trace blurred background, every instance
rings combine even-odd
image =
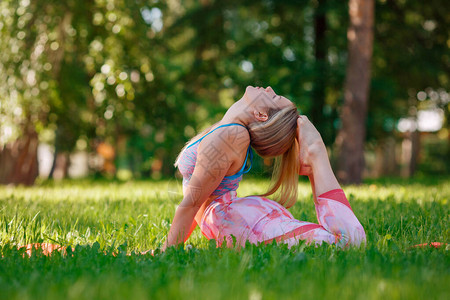
[[[339,177],[349,183],[380,176],[448,175],[450,170],[449,124],[450,28],[449,2],[445,0],[418,1],[394,0],[370,0],[228,1],[88,0],[1,0],[0,5],[0,183],[33,185],[37,178],[91,177],[124,180],[143,178],[157,179],[176,175],[173,163],[182,146],[198,132],[221,119],[227,108],[242,96],[247,85],[268,86],[292,100],[316,125],[328,147]],[[256,159],[253,173],[261,176],[270,172],[271,160]],[[361,151],[355,167],[345,165]],[[360,105],[352,106],[351,95],[362,95],[355,98]],[[343,147],[353,144],[362,145],[344,152]]]

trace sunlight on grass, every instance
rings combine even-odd
[[[161,246],[169,229],[176,206],[182,199],[181,182],[173,179],[162,181],[144,181],[120,183],[88,181],[66,181],[58,184],[46,183],[33,187],[0,187],[0,268],[0,298],[21,299],[38,294],[47,299],[59,299],[66,294],[68,299],[91,298],[106,299],[139,298],[165,298],[254,299],[304,298],[313,299],[329,297],[375,299],[426,298],[439,298],[448,293],[449,270],[448,247],[434,248],[412,248],[416,244],[430,242],[448,243],[450,233],[448,228],[450,187],[449,179],[425,183],[401,180],[376,181],[360,186],[349,186],[344,188],[355,213],[365,228],[368,240],[367,247],[343,251],[328,245],[317,247],[301,245],[288,249],[283,245],[247,246],[239,251],[232,249],[218,249],[197,230],[187,242],[193,246],[192,250],[170,249],[164,254],[140,256],[133,253]],[[30,258],[23,257],[17,246],[38,242],[47,242],[76,247],[73,256],[54,255],[46,257],[36,253]],[[296,218],[317,223],[310,187],[306,181],[299,182],[299,202],[290,210]],[[267,189],[269,181],[260,179],[246,179],[238,191],[239,196],[262,193]],[[111,251],[118,251],[118,257],[110,255]],[[42,282],[41,275],[49,279]]]

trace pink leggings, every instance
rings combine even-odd
[[[255,196],[237,198],[235,192],[230,192],[213,201],[206,209],[200,225],[203,234],[209,239],[215,239],[219,247],[225,238],[229,247],[233,246],[231,235],[237,239],[238,244],[243,245],[247,241],[254,243],[270,243],[274,240],[280,243],[285,243],[291,246],[297,244],[300,240],[304,240],[308,243],[322,244],[324,242],[337,245],[343,248],[351,245],[358,246],[366,241],[364,229],[354,214],[344,192],[340,189],[335,189],[318,196],[315,205],[319,224],[296,220],[288,210],[276,202],[263,197]]]

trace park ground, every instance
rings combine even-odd
[[[348,186],[344,189],[355,213],[366,230],[368,244],[362,248],[342,250],[330,245],[315,247],[302,244],[291,248],[275,245],[248,245],[240,250],[216,248],[214,242],[206,240],[197,228],[185,247],[170,249],[154,256],[135,254],[141,251],[160,247],[169,229],[175,208],[181,199],[181,184],[179,180],[116,182],[85,180],[77,181],[43,182],[33,187],[0,187],[0,299],[283,299],[447,299],[450,292],[450,264],[447,244],[450,236],[449,223],[450,178],[431,177],[418,179],[384,179],[369,181],[360,186]],[[310,188],[306,182],[299,182],[299,202],[290,210],[297,219],[317,222]],[[74,247],[74,251],[64,254],[57,252],[48,257],[36,251],[29,258],[18,245],[47,242]],[[261,179],[246,179],[238,191],[239,196],[264,192],[269,181]],[[414,247],[414,245],[432,242],[444,243],[443,247]]]

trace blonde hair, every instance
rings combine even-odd
[[[269,109],[268,116],[268,120],[264,122],[253,122],[248,127],[252,146],[259,155],[265,158],[276,157],[272,177],[272,184],[268,191],[260,196],[264,197],[275,194],[279,190],[281,191],[275,196],[275,201],[288,208],[294,205],[297,199],[298,191],[298,179],[299,163],[298,158],[299,152],[296,133],[298,114],[296,107],[294,105],[279,109]]]

